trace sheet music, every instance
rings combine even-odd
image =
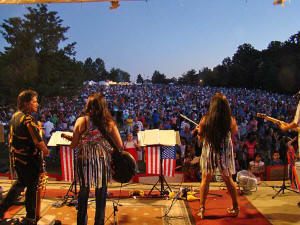
[[[52,147],[59,145],[67,145],[67,146],[71,144],[71,141],[70,141],[66,139],[61,137],[61,135],[62,133],[70,136],[73,136],[73,133],[71,132],[55,131],[57,132],[52,133],[52,135],[47,145],[47,146]]]
[[[178,134],[173,130],[165,130],[153,129],[151,130],[141,131],[137,133],[138,137],[138,143],[140,146],[159,145],[170,146],[174,146],[177,144],[181,145],[180,144],[179,133]]]
[[[160,139],[159,141],[160,145],[169,146],[175,146],[176,144],[176,134],[174,130],[159,130],[159,135]]]

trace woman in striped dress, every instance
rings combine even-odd
[[[87,225],[87,207],[90,188],[95,188],[96,202],[95,225],[104,225],[107,187],[110,176],[110,166],[111,154],[113,150],[110,143],[118,149],[121,149],[123,145],[117,126],[108,110],[104,96],[99,93],[95,93],[88,98],[85,108],[85,116],[79,117],[76,121],[73,132],[73,137],[71,147],[73,149],[77,148],[78,152],[77,159],[76,177],[80,185],[80,189],[78,197],[78,202],[77,225]]]
[[[205,203],[209,188],[210,181],[216,169],[220,171],[223,179],[231,196],[233,207],[226,210],[231,216],[238,216],[239,210],[237,199],[237,191],[231,176],[235,173],[235,168],[233,150],[231,138],[231,134],[235,135],[237,133],[238,129],[236,122],[232,114],[228,101],[224,95],[219,93],[216,93],[211,100],[208,113],[203,116],[197,128],[199,137],[203,140],[203,145],[200,163],[202,174],[202,179],[200,187],[200,209],[197,215],[204,219]]]

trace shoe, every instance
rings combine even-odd
[[[240,209],[241,208],[237,207],[235,208],[227,208],[227,213],[231,216],[233,217],[237,217],[239,215]]]
[[[200,207],[199,211],[197,212],[197,216],[198,216],[202,219],[204,219],[204,215],[205,209],[204,207]]]
[[[28,217],[23,217],[22,221],[21,222],[22,225],[36,225],[37,224],[35,220],[36,219],[26,218]]]

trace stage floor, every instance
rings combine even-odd
[[[112,224],[114,220],[118,220],[119,224],[136,224],[147,225],[160,224],[164,225],[166,224],[179,225],[200,224],[199,220],[195,220],[191,214],[186,200],[177,200],[166,217],[162,217],[170,207],[172,201],[165,198],[130,197],[123,193],[128,193],[128,191],[139,190],[148,191],[152,188],[153,184],[130,183],[125,185],[121,188],[123,194],[121,198],[108,198],[106,212],[107,220],[107,224]],[[297,204],[300,200],[300,194],[287,190],[283,193],[281,193],[273,199],[272,198],[278,189],[271,186],[281,186],[282,182],[268,182],[261,182],[258,186],[257,191],[245,196],[249,201],[271,224],[278,225],[300,225],[300,208]],[[60,208],[52,207],[53,203],[60,203],[70,186],[70,183],[54,181],[49,181],[47,185],[47,189],[42,201],[41,216],[50,215],[54,215],[57,219],[61,220],[63,224],[71,225],[76,224],[76,210],[74,206],[64,206]],[[199,190],[199,183],[185,183],[181,184],[175,183],[169,183],[174,192],[178,191],[180,187],[193,187],[194,190]],[[24,206],[18,206],[5,215],[8,217],[21,217],[25,215],[25,210]],[[88,224],[93,224],[93,217],[95,205],[92,197],[91,199],[88,212],[89,216]],[[210,183],[210,190],[222,190],[226,189],[224,183]],[[6,192],[12,184],[10,180],[0,179],[0,184]],[[109,184],[109,192],[117,193],[121,189],[118,183]],[[115,218],[113,215],[113,204],[117,201],[120,203],[119,210]],[[228,224],[230,223],[216,223],[212,217],[205,220],[210,220],[210,224]],[[219,207],[226,209],[229,205],[223,205]],[[216,200],[212,197],[210,201]],[[233,222],[236,219],[232,218]]]

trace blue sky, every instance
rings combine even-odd
[[[206,66],[212,68],[221,63],[226,56],[232,57],[238,46],[244,43],[249,43],[259,50],[265,49],[272,40],[284,41],[300,30],[300,1],[292,0],[284,7],[271,5],[274,0],[153,0],[146,1],[120,2],[121,6],[116,10],[108,10],[110,4],[106,2],[86,3],[49,4],[47,9],[57,11],[59,16],[64,20],[63,25],[70,26],[67,36],[70,42],[76,41],[76,59],[84,61],[88,56],[95,60],[98,56],[103,59],[108,71],[113,67],[122,69],[130,73],[132,81],[136,81],[137,74],[142,74],[144,78],[151,78],[154,70],[158,70],[168,77],[178,77],[191,69],[199,70]],[[0,22],[10,17],[21,16],[26,12],[27,5],[0,5]],[[0,35],[0,52],[7,44]]]

